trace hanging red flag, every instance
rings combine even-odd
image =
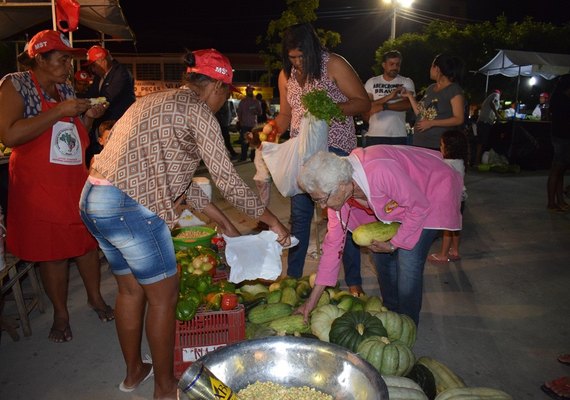
[[[79,21],[80,4],[74,0],[56,0],[56,15],[57,25],[60,31],[65,32],[74,31],[78,29]]]

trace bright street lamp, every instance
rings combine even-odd
[[[414,0],[383,0],[384,3],[393,6],[393,11],[391,25],[391,30],[390,39],[394,41],[396,34],[396,22],[397,10],[400,8],[410,8]]]

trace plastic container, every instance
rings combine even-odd
[[[176,251],[181,250],[200,245],[207,247],[210,247],[212,238],[216,235],[216,231],[210,227],[202,226],[193,226],[187,227],[173,229],[171,233],[173,240],[174,246]],[[203,235],[196,238],[179,238],[175,237],[183,232],[193,232],[197,235],[201,234]]]
[[[176,321],[174,359],[174,372],[177,379],[179,379],[187,368],[194,362],[204,355],[217,349],[227,345],[239,342],[245,339],[245,308],[241,303],[236,309],[225,311],[204,311],[204,309],[200,309],[192,320],[188,321]]]

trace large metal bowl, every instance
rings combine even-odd
[[[334,399],[353,400],[388,400],[387,387],[378,371],[366,361],[343,347],[315,339],[289,336],[281,337],[277,336],[244,341],[221,348],[202,357],[198,362],[202,362],[212,373],[235,392],[257,381],[271,381],[288,387],[309,386],[328,394],[332,395]],[[195,376],[195,372],[188,370],[181,377],[180,386],[183,387],[189,384]]]

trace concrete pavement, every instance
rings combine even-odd
[[[465,178],[469,196],[464,215],[460,261],[443,265],[427,264],[424,276],[424,303],[414,353],[418,356],[426,355],[442,361],[463,378],[469,386],[487,386],[501,389],[509,393],[517,400],[537,400],[549,398],[538,389],[544,381],[570,374],[570,367],[557,363],[556,356],[570,350],[570,213],[549,213],[546,209],[546,185],[547,171],[524,171],[517,175],[469,172]],[[0,400],[33,399],[52,400],[67,399],[89,400],[102,399],[133,400],[152,399],[152,380],[131,393],[122,393],[116,388],[124,376],[124,367],[113,323],[101,323],[94,312],[87,306],[85,292],[76,269],[72,267],[69,304],[74,340],[63,344],[53,344],[46,339],[51,323],[51,305],[44,315],[35,310],[30,314],[33,335],[14,343],[4,331],[0,345]],[[214,189],[214,202],[230,216],[242,233],[250,233],[257,224],[227,204]],[[362,270],[365,292],[379,294],[374,270],[364,252]],[[270,207],[285,224],[289,217],[289,201],[273,190]],[[102,291],[108,302],[114,302],[117,287],[107,267],[103,266]],[[305,272],[314,272],[318,260],[314,233]],[[237,163],[237,171],[250,183],[254,172],[253,163]],[[325,229],[324,222],[315,223],[322,239]],[[4,313],[15,313],[15,306],[8,301]],[[441,244],[439,240],[432,245],[434,252]]]

